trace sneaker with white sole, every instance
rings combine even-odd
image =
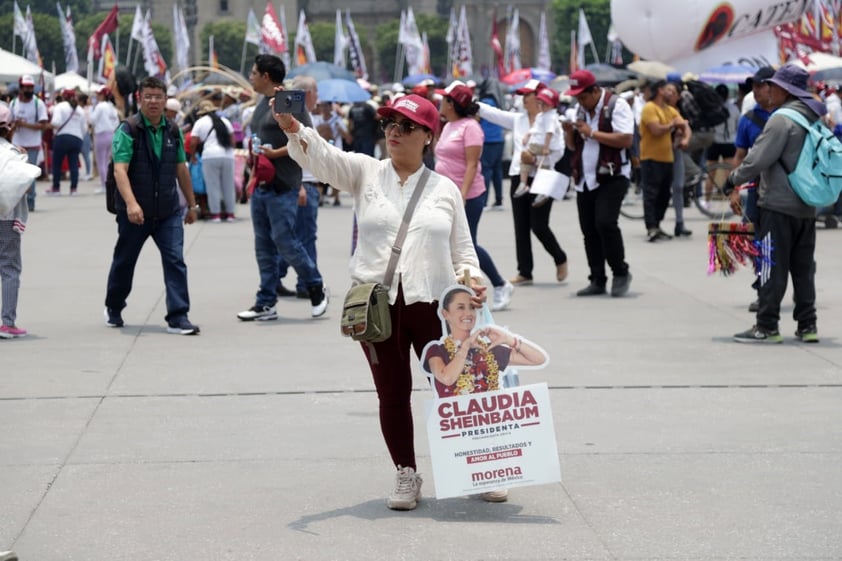
[[[200,328],[192,323],[185,317],[183,317],[168,324],[167,332],[171,334],[186,335],[195,335],[200,333]]]
[[[779,344],[783,342],[783,338],[780,334],[778,330],[768,330],[755,325],[751,328],[743,332],[738,333],[733,336],[734,341],[741,343]]]
[[[416,508],[417,502],[421,496],[421,486],[423,481],[413,468],[398,466],[398,470],[395,481],[395,487],[387,500],[387,508],[395,510],[412,510]]]
[[[238,318],[243,321],[263,321],[276,320],[278,317],[275,306],[265,306],[255,305],[249,309],[237,314]]]
[[[509,306],[514,289],[514,287],[511,282],[507,281],[501,286],[494,287],[494,291],[492,307],[491,306],[492,311],[497,311],[505,309]]]
[[[329,303],[329,294],[327,288],[322,285],[315,287],[308,288],[311,304],[311,316],[314,318],[319,317],[325,314]]]
[[[485,492],[480,495],[483,501],[497,503],[506,502],[508,499],[508,493],[507,489],[499,489]]]
[[[1,325],[0,328],[0,339],[8,339],[24,337],[27,335],[27,331],[21,328],[14,326]]]
[[[4,552],[0,552],[0,561],[18,561],[18,556],[12,551],[2,551]]]
[[[115,309],[106,307],[104,310],[105,325],[109,327],[116,328],[120,328],[124,326],[124,322],[122,318],[120,310]]]

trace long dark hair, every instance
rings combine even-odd
[[[215,112],[212,112],[207,114],[211,118],[216,136],[217,142],[220,146],[227,149],[233,147],[232,137],[231,133],[223,121]]]

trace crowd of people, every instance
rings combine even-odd
[[[78,191],[78,159],[90,130],[102,189],[106,191],[107,162],[113,161],[117,234],[105,299],[105,320],[108,327],[121,328],[139,252],[150,236],[161,252],[167,297],[167,331],[192,336],[201,330],[188,319],[190,304],[183,250],[183,227],[203,217],[213,223],[234,221],[237,200],[249,200],[258,285],[251,307],[235,315],[243,322],[276,320],[281,296],[309,298],[313,319],[325,315],[331,298],[318,266],[316,246],[319,206],[345,192],[354,202],[351,283],[380,282],[387,286],[393,333],[386,341],[361,344],[378,393],[381,429],[397,473],[387,504],[391,509],[412,510],[421,496],[422,478],[417,474],[410,401],[413,360],[430,341],[472,341],[459,356],[444,346],[427,362],[440,392],[454,392],[468,352],[475,346],[494,364],[538,364],[546,358],[529,343],[504,331],[485,331],[489,349],[476,344],[471,313],[486,303],[495,311],[510,307],[515,288],[534,284],[533,233],[555,265],[555,282],[567,280],[569,258],[550,227],[550,212],[557,198],[533,191],[539,170],[556,170],[569,178],[569,191],[574,192],[588,269],[588,285],[576,292],[577,297],[626,296],[633,277],[619,220],[620,210],[633,178],[643,186],[646,240],[655,244],[674,238],[661,227],[672,199],[676,212],[675,237],[691,237],[682,217],[685,177],[691,176],[703,197],[711,197],[714,186],[702,179],[704,166],[722,161],[734,166],[724,190],[735,210],[755,226],[758,239],[774,239],[775,255],[757,280],[756,325],[733,337],[740,342],[779,342],[780,305],[790,273],[795,287],[796,336],[804,342],[817,342],[814,277],[815,211],[796,198],[786,178],[803,144],[804,130],[773,111],[784,105],[812,120],[826,117],[827,108],[807,87],[807,73],[793,66],[761,69],[740,89],[742,100],[731,100],[728,88],[715,88],[724,108],[723,120],[711,126],[694,115],[690,77],[671,77],[637,84],[637,89],[620,92],[599,84],[589,70],[574,71],[564,93],[532,79],[504,97],[490,79],[480,84],[455,81],[443,89],[424,82],[409,91],[384,92],[370,101],[344,105],[319,98],[316,80],[302,75],[288,82],[283,61],[263,53],[255,58],[248,78],[257,97],[244,99],[228,90],[209,90],[189,107],[171,95],[169,85],[153,77],[137,83],[124,73],[97,94],[97,104],[88,111],[86,98],[68,90],[50,109],[34,95],[32,77],[21,77],[19,95],[0,111],[0,148],[8,144],[35,165],[43,161],[43,135],[52,131],[52,194],[59,194],[63,160],[69,157],[70,195]],[[502,134],[511,130],[513,150],[509,174],[517,273],[507,281],[478,240],[478,226],[484,209],[502,207]],[[14,215],[0,217],[0,267],[3,283],[3,338],[26,335],[15,323],[19,285],[21,212],[34,210],[34,185]],[[446,339],[437,316],[440,294],[465,277],[466,288],[443,305],[448,322],[459,312],[465,322]],[[418,200],[398,259],[396,281],[383,278],[410,199]],[[287,88],[304,91],[305,107],[296,113],[280,112],[273,104],[274,93]],[[190,167],[200,164],[206,202],[201,204]],[[834,92],[825,92],[832,119],[842,116],[842,104],[833,105]],[[243,178],[236,164],[235,149],[249,153]],[[282,285],[291,267],[298,278],[293,290]],[[505,501],[505,494],[491,493],[485,500]]]

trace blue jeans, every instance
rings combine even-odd
[[[69,134],[62,134],[54,137],[53,142],[52,183],[52,190],[56,192],[60,191],[61,169],[63,160],[67,157],[70,177],[70,188],[72,193],[77,189],[79,176],[79,157],[82,146],[82,139]]]
[[[465,204],[465,211],[472,239],[478,258],[481,270],[486,274],[494,287],[500,287],[504,285],[505,281],[500,275],[490,255],[480,246],[476,242],[478,225],[480,219],[487,199],[488,191],[484,191],[480,196],[467,200]]]
[[[181,214],[177,213],[162,219],[146,218],[144,224],[137,225],[130,222],[125,212],[119,212],[116,217],[118,228],[118,237],[108,278],[105,305],[109,308],[119,311],[126,307],[126,301],[132,289],[133,276],[138,257],[146,240],[151,236],[160,251],[165,283],[167,312],[165,319],[170,325],[187,316],[190,308],[187,278],[187,268],[183,258],[184,227]]]
[[[501,205],[503,200],[502,182],[503,178],[502,158],[504,146],[504,142],[490,142],[483,145],[481,157],[481,169],[487,191],[493,184],[495,196],[495,205]]]
[[[319,204],[319,191],[316,183],[304,182],[303,185],[307,193],[307,200],[305,206],[298,206],[295,227],[295,233],[308,255],[315,265],[317,261],[316,241],[317,237],[317,220]],[[281,257],[279,268],[279,278],[285,278],[290,265]],[[307,288],[299,276],[296,286],[296,291],[305,292]]]
[[[259,271],[260,283],[255,302],[256,306],[273,306],[277,300],[280,257],[293,267],[307,289],[322,286],[322,279],[316,265],[307,253],[301,241],[296,235],[295,228],[298,211],[297,190],[291,190],[281,193],[257,188],[250,199],[252,223],[255,236],[255,253]]]
[[[28,207],[30,211],[34,210],[36,194],[36,182],[35,178],[32,182],[30,187],[27,192],[27,199]],[[35,148],[37,149],[27,149],[27,162],[33,165],[37,165],[37,159],[41,149]]]

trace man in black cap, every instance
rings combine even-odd
[[[759,302],[755,326],[734,336],[734,340],[743,343],[781,343],[783,339],[778,329],[781,302],[787,287],[788,275],[792,276],[795,302],[793,317],[797,323],[796,338],[807,343],[818,342],[815,301],[814,260],[816,232],[815,221],[816,209],[804,203],[794,191],[789,181],[787,170],[794,170],[808,131],[787,117],[779,114],[773,114],[740,166],[730,173],[724,192],[730,195],[736,185],[743,184],[759,175],[758,200],[758,217],[756,235],[761,251],[758,270]],[[801,114],[808,122],[813,123],[827,112],[825,106],[807,91],[808,72],[794,65],[789,64],[782,67],[768,80],[770,105],[776,108],[789,108]],[[734,210],[741,212],[739,200],[734,197]]]

